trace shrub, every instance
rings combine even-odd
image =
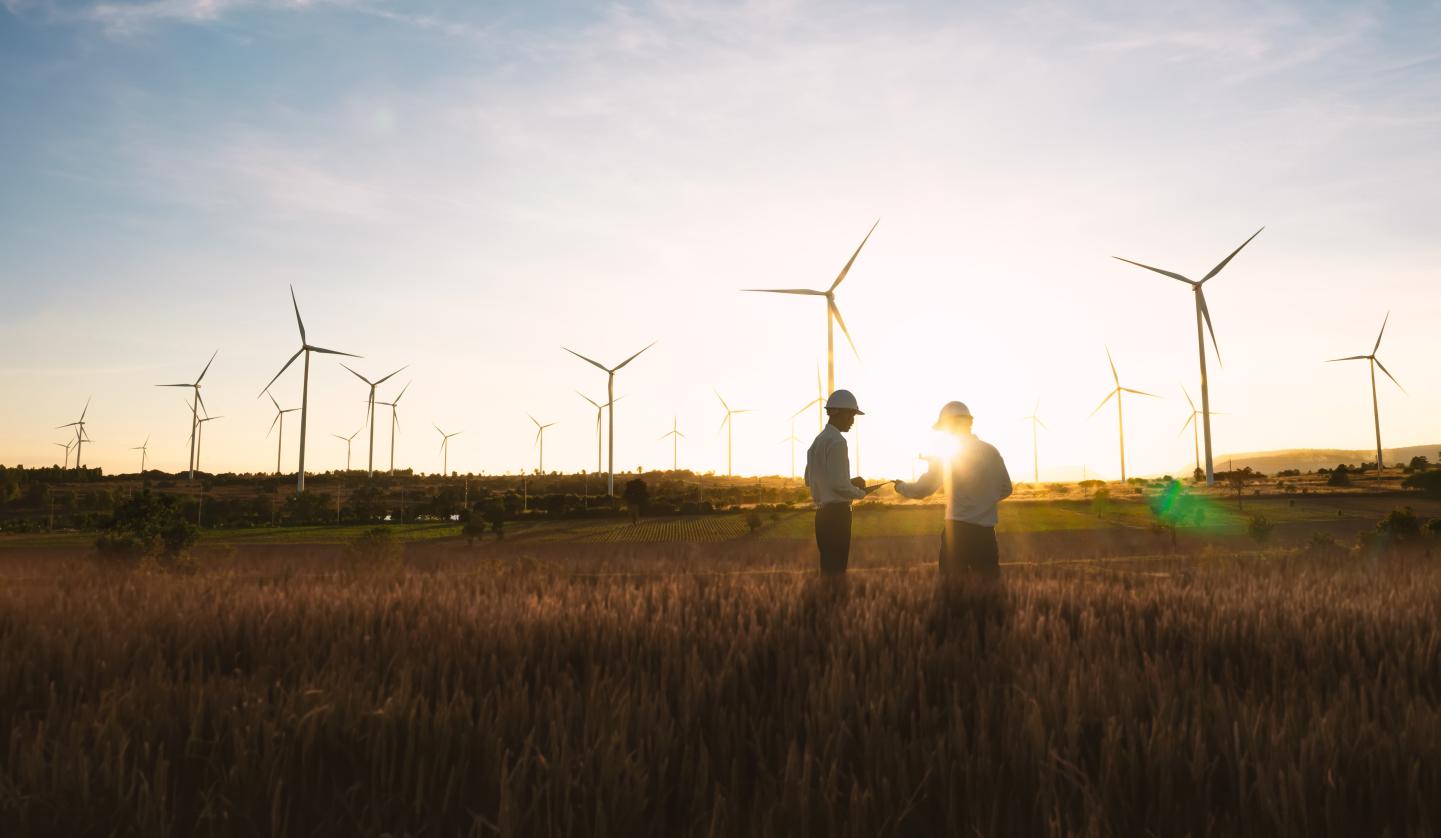
[[[1344,465],[1338,465],[1336,469],[1332,471],[1327,481],[1327,486],[1346,486],[1350,484],[1349,473],[1349,469]]]
[[[1441,497],[1441,470],[1428,470],[1415,473],[1405,478],[1402,483],[1403,487],[1418,489],[1430,497]]]
[[[198,529],[181,515],[175,496],[154,494],[146,489],[117,507],[109,525],[96,541],[97,552],[104,559],[131,566],[152,562],[164,569],[189,570],[194,568],[189,552],[199,537]]]
[[[1422,533],[1420,519],[1409,506],[1401,509],[1394,509],[1377,524],[1376,530],[1378,534],[1398,543],[1413,541],[1419,539]]]
[[[1441,537],[1441,518],[1434,519],[1431,519],[1426,525],[1426,531],[1432,536],[1437,537]]]
[[[350,541],[347,550],[348,555],[357,566],[374,568],[399,565],[405,546],[395,538],[390,529],[383,527],[374,527]]]
[[[758,511],[752,510],[746,514],[746,523],[748,528],[751,533],[755,533],[763,524],[763,519]]]
[[[1264,544],[1268,542],[1274,529],[1274,524],[1261,514],[1254,514],[1249,517],[1247,525],[1247,531],[1251,538],[1259,544]]]

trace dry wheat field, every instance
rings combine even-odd
[[[1441,570],[1427,560],[1383,562],[1217,556],[1160,570],[1013,566],[1002,589],[937,590],[933,564],[856,573],[839,587],[799,573],[570,576],[544,565],[485,561],[361,572],[146,574],[75,568],[0,586],[0,723],[7,737],[0,766],[0,833],[7,835],[934,835],[1403,835],[1441,832]]]

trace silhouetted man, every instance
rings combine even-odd
[[[954,579],[968,574],[989,579],[999,579],[999,559],[995,528],[997,521],[997,503],[1011,494],[1012,484],[1003,460],[996,448],[976,437],[972,432],[973,418],[965,403],[954,400],[943,407],[934,428],[952,436],[956,443],[955,450],[947,458],[931,457],[929,471],[920,479],[910,483],[897,481],[894,488],[902,496],[915,499],[927,498],[944,484],[949,492],[941,546],[940,569],[942,577]]]
[[[863,478],[850,478],[848,448],[843,432],[850,430],[857,415],[864,415],[850,391],[840,389],[831,394],[826,403],[828,422],[808,449],[805,479],[816,507],[815,530],[822,574],[830,576],[843,575],[847,569],[851,532],[851,502],[867,495]]]

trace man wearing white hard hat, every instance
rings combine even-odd
[[[851,532],[851,502],[867,495],[863,478],[850,478],[848,447],[843,433],[852,428],[856,416],[863,415],[853,394],[841,388],[830,395],[825,405],[828,422],[808,449],[805,479],[816,507],[815,529],[822,573],[829,576],[843,575],[847,569]]]
[[[952,401],[943,407],[933,428],[955,438],[955,449],[946,457],[931,457],[929,470],[921,479],[909,483],[897,481],[894,488],[902,496],[915,499],[928,497],[944,485],[949,493],[941,545],[940,570],[943,577],[950,579],[971,575],[993,579],[999,577],[999,556],[995,530],[997,522],[997,503],[1011,494],[1012,484],[1003,459],[995,447],[979,439],[972,431],[973,417],[964,402]]]

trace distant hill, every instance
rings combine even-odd
[[[1227,454],[1217,455],[1214,461],[1217,471],[1230,469],[1232,462],[1237,469],[1248,467],[1266,474],[1274,474],[1280,470],[1297,469],[1303,472],[1315,471],[1319,468],[1333,468],[1338,464],[1356,465],[1374,460],[1374,450],[1316,449],[1288,450]],[[1387,466],[1407,463],[1415,456],[1426,456],[1434,465],[1441,459],[1441,443],[1382,450]]]

